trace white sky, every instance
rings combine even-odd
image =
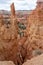
[[[10,10],[10,6],[13,1],[15,5],[15,9],[18,10],[30,10],[35,8],[37,0],[0,0],[0,11],[1,9],[4,10],[2,9],[6,10]]]

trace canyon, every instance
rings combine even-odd
[[[39,56],[43,54],[43,0],[38,0],[37,3],[37,5],[35,9],[29,12],[31,13],[27,14],[29,15],[25,17],[25,14],[24,17],[20,18],[17,17],[14,5],[14,3],[11,4],[10,9],[11,7],[11,12],[9,16],[7,14],[6,16],[2,14],[0,14],[0,61],[3,61],[1,62],[6,61],[13,61],[15,65],[23,65],[21,64],[25,65],[25,61],[27,64],[27,59],[29,63],[30,61],[31,63],[31,59],[35,59],[33,58],[36,57],[36,59],[38,55],[39,60],[41,56]],[[32,60],[34,61],[36,60]],[[31,65],[30,63],[29,65]],[[43,56],[42,57],[43,59]]]

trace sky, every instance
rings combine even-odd
[[[35,8],[36,6],[36,4],[37,0],[0,0],[0,10],[10,10],[10,6],[14,1],[15,9],[18,10],[31,10]]]

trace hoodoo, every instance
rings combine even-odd
[[[14,3],[12,3],[10,7],[11,7],[11,13],[14,17],[15,15],[15,10]]]

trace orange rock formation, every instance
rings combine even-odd
[[[15,10],[14,3],[12,3],[11,8],[11,12],[12,16],[15,16]]]
[[[29,58],[27,59],[32,58],[32,54],[34,50],[38,50],[39,49],[43,50],[43,2],[41,0],[37,2],[37,4],[36,9],[32,11],[28,18],[28,26],[27,30],[28,34],[28,38],[26,44],[28,44],[27,48],[27,52],[26,58]],[[30,50],[30,53],[28,53],[29,52]]]
[[[0,18],[2,19],[0,23],[4,23],[5,24],[1,24],[0,29],[0,61],[7,60],[15,61],[13,62],[17,65],[20,64],[21,65],[22,63],[22,57],[20,53],[20,50],[18,45],[17,36],[18,35],[17,30],[18,32],[17,24],[17,20],[15,16],[15,14],[14,10],[15,12],[14,8],[14,4],[12,4],[11,7],[11,16],[10,21],[4,21],[2,17]]]
[[[28,18],[27,23],[26,29],[25,30],[21,30],[23,33],[24,31],[24,36],[19,38],[18,37],[18,33],[19,29],[17,24],[18,24],[19,21],[18,20],[15,14],[14,2],[11,6],[11,11],[10,22],[9,20],[7,21],[8,20],[5,21],[2,15],[0,18],[0,60],[9,60],[13,61],[16,65],[20,64],[18,65],[22,65],[22,63],[26,61],[28,59],[30,59],[35,56],[39,55],[43,53],[43,4],[42,0],[40,1],[38,0],[37,4],[38,4],[36,7],[36,9],[32,11]]]

